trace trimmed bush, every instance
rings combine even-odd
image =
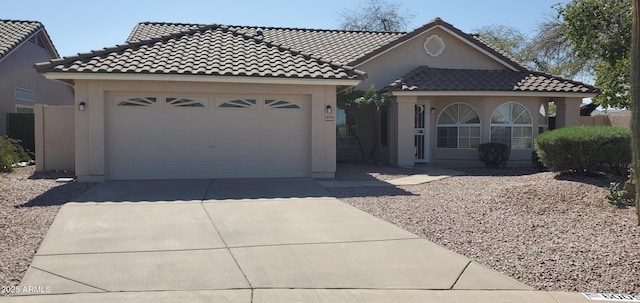
[[[543,163],[541,162],[539,157],[538,156],[536,151],[534,149],[531,154],[531,161],[534,168],[540,172],[547,171],[547,170]]]
[[[488,143],[480,144],[478,148],[480,160],[488,167],[500,167],[505,166],[510,154],[510,149],[508,145],[501,143],[490,142]]]
[[[8,172],[12,170],[13,165],[22,161],[26,161],[30,160],[28,155],[20,144],[20,141],[15,139],[9,138],[5,136],[0,136],[0,172]]]
[[[631,158],[631,129],[607,126],[575,126],[558,129],[544,133],[538,136],[535,141],[536,152],[543,164],[551,171],[575,173],[579,174],[610,173],[621,176],[626,174]]]

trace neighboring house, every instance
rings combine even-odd
[[[34,21],[0,20],[0,135],[7,135],[7,113],[33,113],[34,103],[40,103],[52,105],[72,105],[74,98],[72,86],[55,81],[49,80],[35,70],[33,64],[40,62],[60,58],[44,27],[40,22]]]
[[[383,110],[380,134],[389,161],[394,165],[412,166],[416,163],[478,164],[477,144],[496,140],[511,145],[511,164],[529,164],[535,136],[546,128],[546,109],[550,101],[556,103],[558,127],[579,124],[579,108],[582,98],[595,96],[599,91],[593,86],[529,70],[474,36],[466,34],[438,18],[410,33],[374,32],[164,23],[139,23],[124,45],[36,65],[47,78],[65,81],[76,87],[76,172],[80,180],[235,177],[334,177],[337,156],[348,158],[353,149],[354,136],[345,124],[348,120],[362,140],[370,142],[373,132],[371,111],[361,110],[353,117],[347,116],[335,96],[351,86],[364,91],[371,85],[393,95],[391,105]]]

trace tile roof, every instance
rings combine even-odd
[[[44,27],[40,22],[34,21],[3,20],[0,20],[0,59],[7,55],[23,42],[29,38],[38,31]]]
[[[556,77],[541,73],[528,71],[522,72],[507,70],[480,70],[458,69],[445,69],[431,68],[427,66],[420,66],[385,88],[386,91],[497,91],[520,92],[556,92],[579,93],[595,93],[599,91],[596,87],[579,82]]]
[[[362,31],[332,30],[269,27],[249,26],[240,26],[228,25],[230,29],[253,37],[260,28],[264,40],[279,44],[287,48],[303,51],[323,59],[341,64],[347,64],[352,66],[351,62],[386,45],[404,35],[404,32],[384,32]],[[197,28],[205,25],[201,24],[160,23],[156,22],[144,22],[138,24],[131,33],[127,41],[130,42],[142,39],[147,39]]]
[[[166,74],[201,75],[267,77],[330,79],[361,79],[366,74],[350,67],[329,62],[284,46],[220,25],[208,25],[191,28],[167,27],[168,31],[155,31],[154,33],[162,34],[180,28],[179,32],[105,49],[36,65],[40,72],[115,73]],[[143,39],[142,35],[134,35],[134,39]]]

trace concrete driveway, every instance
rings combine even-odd
[[[538,292],[521,283],[337,200],[312,179],[249,179],[217,180],[134,181],[104,182],[62,207],[39,249],[19,288],[26,292],[6,300],[13,302],[256,302],[494,302],[586,302],[581,294]]]

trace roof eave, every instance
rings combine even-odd
[[[391,91],[390,93],[394,96],[493,96],[530,97],[568,97],[591,98],[595,97],[598,93],[590,92],[556,92],[534,91]]]
[[[165,81],[188,82],[196,82],[239,83],[262,84],[286,84],[309,85],[316,85],[357,86],[363,79],[342,79],[320,78],[296,78],[274,77],[227,76],[197,75],[171,74],[145,74],[123,73],[84,73],[62,72],[42,72],[47,79],[60,80],[114,80],[129,81],[133,80],[146,81]]]

